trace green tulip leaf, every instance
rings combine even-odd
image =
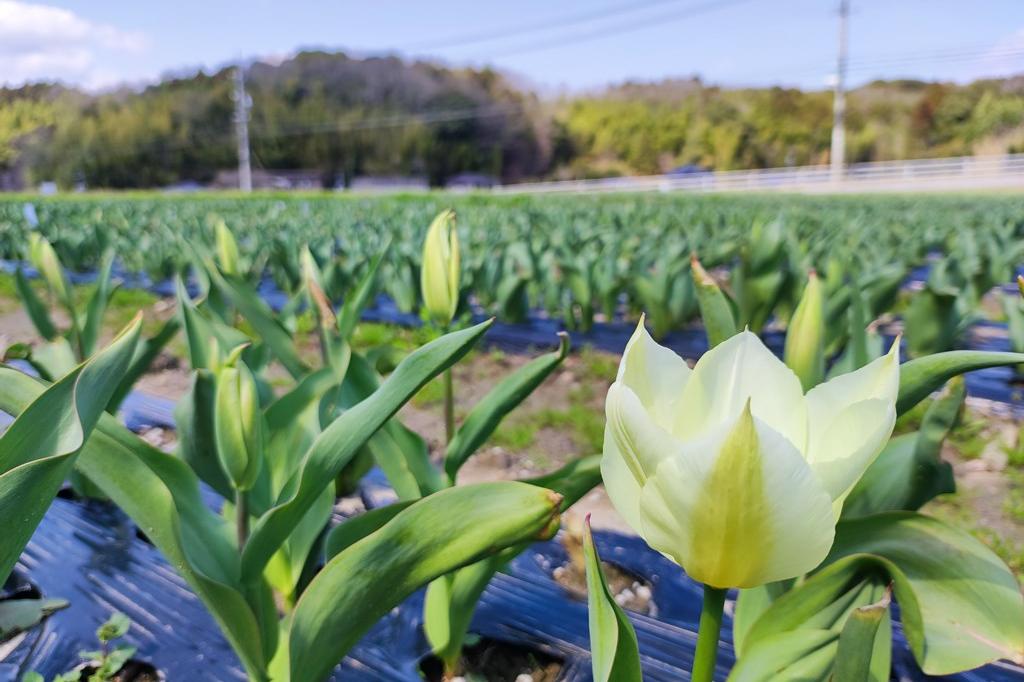
[[[291,335],[281,324],[270,308],[247,282],[239,276],[223,273],[211,262],[207,262],[207,270],[212,282],[222,294],[248,321],[266,346],[270,348],[274,355],[295,379],[299,379],[310,370],[301,359]]]
[[[901,609],[903,628],[914,655],[924,671],[931,675],[944,675],[972,669],[1003,657],[1024,664],[1024,598],[1012,573],[994,553],[969,534],[929,517],[909,512],[892,512],[841,522],[837,528],[836,540],[822,574],[859,557],[865,558],[887,573]]]
[[[445,469],[450,480],[454,482],[460,468],[492,434],[504,417],[524,401],[565,359],[569,350],[569,335],[563,332],[559,336],[559,349],[535,359],[504,378],[471,410],[448,445],[445,456]]]
[[[553,490],[563,496],[563,512],[569,508],[601,482],[601,474],[600,465],[602,455],[593,455],[579,458],[570,462],[554,472],[530,479],[524,479],[523,482]]]
[[[638,640],[634,630],[623,610],[616,602],[605,580],[597,551],[594,545],[589,519],[585,522],[584,537],[584,552],[588,598],[590,642],[594,682],[642,682]]]
[[[0,547],[0,582],[6,578],[72,468],[75,458],[89,438],[134,353],[141,327],[141,314],[122,331],[110,346],[73,370],[43,392],[22,410],[7,412],[19,415],[0,438],[0,518],[4,527],[4,540]],[[3,372],[15,372],[4,367]]]
[[[324,556],[327,561],[365,537],[378,530],[386,524],[398,514],[418,500],[409,500],[396,502],[386,506],[370,510],[349,519],[331,529],[326,536],[324,544]]]
[[[400,499],[407,500],[422,497],[446,487],[443,476],[430,461],[430,455],[426,442],[417,434],[408,429],[396,417],[391,419],[368,440],[365,446],[367,452],[380,467]],[[339,408],[350,409],[375,392],[380,386],[380,377],[367,360],[359,355],[353,355],[348,373],[339,393]]]
[[[28,630],[37,625],[50,615],[69,606],[69,602],[62,599],[11,599],[7,600],[0,600],[0,643],[15,635]]]
[[[388,242],[370,263],[364,275],[354,290],[346,298],[338,315],[337,327],[342,339],[349,339],[354,331],[363,311],[370,302],[377,289],[378,273],[380,266],[390,249],[390,242]]]
[[[115,414],[123,401],[140,378],[147,372],[161,352],[176,335],[180,328],[180,322],[176,317],[172,317],[163,324],[157,334],[142,341],[137,348],[131,363],[107,407],[108,412]]]
[[[326,678],[334,666],[377,620],[423,584],[509,546],[551,536],[558,526],[560,496],[547,490],[514,482],[493,482],[446,489],[410,505],[379,529],[337,554],[309,584],[294,610],[289,636],[291,682],[314,682]]]
[[[103,317],[115,288],[111,282],[114,254],[113,250],[108,250],[103,254],[95,285],[95,289],[87,305],[83,322],[81,326],[80,343],[80,356],[83,360],[93,354],[102,328]]]
[[[881,599],[873,604],[856,608],[849,616],[840,634],[833,678],[834,682],[888,682],[890,677],[891,657],[891,632],[886,633],[886,626],[891,627],[890,612],[891,595],[887,589]]]
[[[798,680],[802,682],[829,682],[838,646],[839,634],[833,630],[801,629],[772,634],[768,636],[749,652],[737,661],[728,678],[728,682],[776,682],[780,680]]]
[[[26,313],[40,336],[49,342],[58,339],[59,332],[50,315],[48,305],[40,298],[20,267],[15,272],[15,284],[16,292],[24,307]]]
[[[435,654],[451,668],[457,661],[479,598],[496,573],[527,548],[527,544],[510,547],[488,558],[433,581],[428,587],[424,612],[424,630]],[[562,496],[561,511],[565,511],[601,482],[599,454],[574,460],[555,472],[522,482],[551,490]]]
[[[937,353],[908,361],[901,366],[899,393],[896,406],[897,414],[901,415],[907,412],[953,377],[968,372],[991,367],[1014,365],[1024,362],[1024,354],[1018,353],[962,350]]]

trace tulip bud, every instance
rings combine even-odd
[[[804,391],[809,390],[823,381],[825,374],[825,344],[824,299],[821,284],[816,272],[812,270],[800,301],[790,322],[787,332],[784,353],[785,364],[799,377]]]
[[[421,291],[426,311],[432,320],[441,324],[448,324],[454,318],[459,298],[459,248],[457,232],[455,228],[455,213],[450,210],[444,210],[436,217],[430,226],[424,244],[421,274]]]
[[[713,348],[720,343],[735,335],[738,331],[733,313],[728,301],[715,280],[710,276],[700,263],[696,253],[691,253],[691,272],[695,286],[697,299],[703,323],[707,334],[709,348]]]
[[[30,233],[29,238],[29,258],[33,265],[40,273],[52,293],[62,301],[68,301],[68,287],[60,261],[53,247],[47,240],[37,233]]]
[[[218,263],[223,273],[231,275],[238,274],[239,268],[239,253],[236,240],[222,219],[216,223],[216,246]]]
[[[214,407],[214,423],[216,451],[222,467],[232,485],[239,491],[246,491],[253,486],[261,468],[263,455],[263,416],[259,403],[256,381],[249,369],[239,357],[243,346],[236,349],[217,373]]]
[[[1019,275],[1018,274],[1017,279],[1018,288],[1023,296],[1024,296],[1024,276]]]

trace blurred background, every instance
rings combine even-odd
[[[831,177],[864,163],[925,159],[956,159],[961,175],[965,159],[1002,159],[994,175],[1024,178],[1015,155],[1024,152],[1024,6],[1017,0],[790,0],[681,0],[478,3],[462,0],[416,3],[385,0],[373,3],[294,1],[134,3],[123,0],[0,0],[0,189],[53,191],[110,188],[424,189],[430,187],[477,187],[537,181],[658,175],[671,179],[714,178],[728,171],[814,167]]]

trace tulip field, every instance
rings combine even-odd
[[[1024,196],[1017,194],[817,197],[637,195],[521,197],[427,193],[407,196],[259,195],[7,197],[0,203],[0,455],[0,681],[158,679],[524,681],[733,680],[1024,680],[1024,444],[1019,427],[1024,356]],[[78,547],[86,547],[83,575],[67,574]]]

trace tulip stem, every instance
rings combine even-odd
[[[444,371],[444,407],[445,425],[446,443],[450,443],[454,436],[454,393],[452,371],[450,367]]]
[[[249,514],[248,493],[239,489],[236,493],[236,526],[239,552],[242,550],[248,538],[249,530]]]
[[[726,590],[705,585],[702,609],[699,626],[697,644],[691,678],[692,682],[712,682],[714,674],[726,594]]]

